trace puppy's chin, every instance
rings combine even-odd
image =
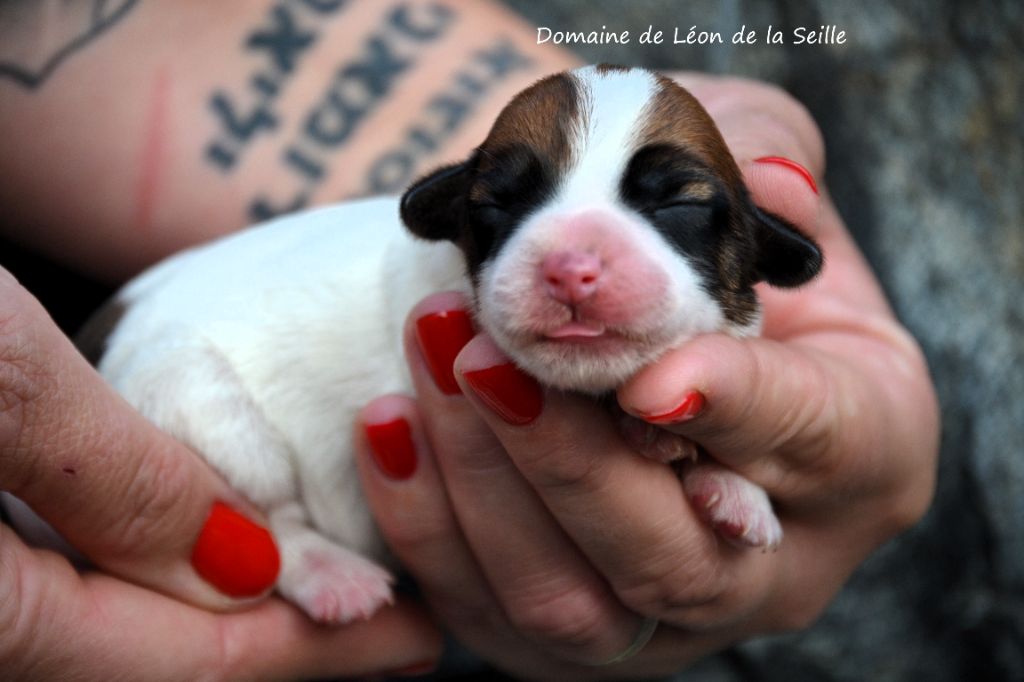
[[[654,361],[672,345],[665,339],[657,340],[632,338],[614,331],[608,331],[598,336],[551,338],[530,333],[510,334],[500,332],[491,332],[499,346],[523,369],[550,387],[595,395],[602,394],[615,389],[644,367]]]

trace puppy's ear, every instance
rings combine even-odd
[[[820,247],[811,239],[803,235],[792,225],[778,217],[754,206],[752,211],[758,250],[756,265],[758,279],[778,287],[794,287],[806,283],[818,274],[821,268],[823,257]]]
[[[400,207],[401,219],[413,234],[428,240],[454,240],[458,238],[465,219],[465,205],[473,163],[471,159],[465,162],[441,167],[415,182],[401,198]]]

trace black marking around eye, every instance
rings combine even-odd
[[[475,179],[469,193],[468,208],[468,228],[463,240],[470,272],[475,273],[483,263],[492,258],[518,227],[527,215],[551,197],[555,188],[556,171],[527,145],[513,145],[493,152],[482,151]]]
[[[684,150],[671,145],[649,145],[636,152],[628,164],[620,185],[620,194],[624,203],[646,217],[674,248],[688,258],[711,286],[717,270],[717,255],[725,232],[729,226],[729,203],[716,177],[698,160]]]

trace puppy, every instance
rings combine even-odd
[[[463,163],[442,168],[415,183],[400,200],[377,197],[285,217],[172,257],[130,282],[113,300],[121,315],[107,335],[90,331],[100,373],[145,416],[202,454],[230,483],[266,512],[283,558],[277,590],[319,622],[340,623],[367,617],[391,598],[389,573],[373,561],[385,552],[362,497],[353,461],[351,425],[355,412],[376,395],[411,390],[401,346],[401,327],[409,308],[430,291],[463,290],[473,301],[476,322],[522,367],[551,387],[597,395],[607,393],[671,348],[704,331],[746,336],[759,332],[759,305],[752,286],[761,280],[784,288],[805,283],[819,271],[822,257],[817,246],[790,226],[753,205],[717,128],[694,98],[672,81],[647,71],[597,65],[551,76],[523,91],[503,110],[483,144]],[[724,534],[747,545],[774,547],[782,532],[762,489],[706,458],[685,468],[683,485],[703,515]],[[661,450],[684,455],[689,447]]]

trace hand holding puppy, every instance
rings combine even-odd
[[[278,552],[256,513],[191,451],[144,420],[107,386],[51,321],[42,307],[4,270],[0,268],[0,489],[20,496],[101,569],[79,573],[63,555],[29,546],[5,523],[0,525],[0,666],[4,679],[106,678],[114,675],[139,679],[271,679],[366,675],[436,660],[440,649],[440,636],[419,609],[407,603],[383,610],[375,619],[340,630],[319,629],[279,598],[255,604],[273,586]],[[244,605],[253,607],[239,612],[223,612]]]
[[[921,517],[934,489],[938,416],[927,368],[916,345],[894,318],[878,286],[826,196],[817,194],[824,161],[820,136],[802,108],[773,88],[745,82],[688,76],[679,78],[714,117],[742,171],[756,203],[818,238],[827,264],[819,280],[793,293],[758,289],[764,305],[764,338],[738,340],[719,335],[698,336],[621,386],[617,400],[627,412],[642,417],[673,415],[658,422],[704,446],[713,456],[769,491],[786,534],[778,553],[743,552],[719,541],[688,504],[671,469],[635,454],[620,438],[605,411],[582,399],[542,390],[511,367],[487,336],[474,337],[463,313],[467,303],[450,295],[429,298],[412,312],[405,339],[418,400],[392,396],[376,400],[364,410],[360,464],[368,496],[385,537],[424,590],[436,612],[462,641],[499,666],[523,675],[587,678],[661,675],[751,635],[803,627],[812,622],[867,553]],[[430,367],[447,354],[462,395],[439,389]],[[634,657],[611,668],[593,668],[632,649],[653,618],[661,622],[651,641]]]

